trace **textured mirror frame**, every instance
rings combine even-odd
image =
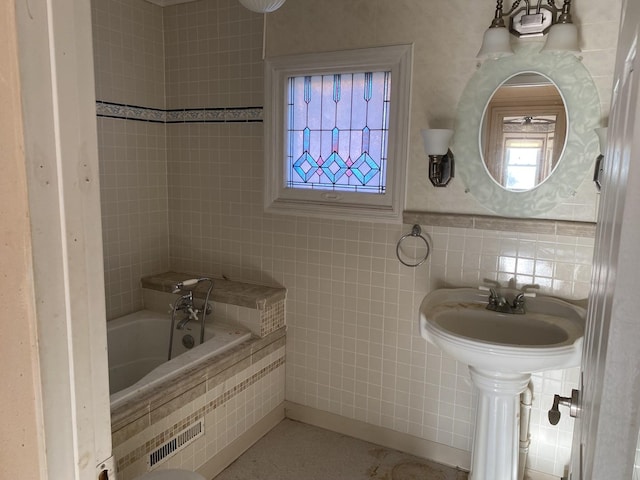
[[[600,106],[598,92],[590,74],[578,58],[571,54],[539,54],[539,44],[528,44],[520,47],[513,56],[485,61],[468,83],[459,102],[451,149],[456,153],[457,173],[464,183],[468,192],[472,194],[480,204],[499,215],[522,218],[534,217],[550,210],[576,194],[576,190],[593,169],[593,163],[598,154],[598,140],[594,130],[600,123]],[[486,106],[496,89],[508,78],[522,72],[533,72],[542,74],[553,81],[564,98],[567,111],[567,135],[564,153],[552,174],[542,183],[532,190],[517,192],[506,190],[495,182],[486,170],[481,154],[481,126]]]

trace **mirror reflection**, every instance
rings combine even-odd
[[[549,177],[559,162],[563,151],[567,132],[567,114],[563,99],[556,85],[547,77],[537,73],[528,72],[514,75],[501,84],[496,90],[486,106],[481,128],[481,148],[486,169],[494,180],[505,189],[512,191],[525,191],[533,189]]]

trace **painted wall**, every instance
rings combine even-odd
[[[414,43],[414,62],[409,165],[407,178],[406,209],[445,212],[492,214],[467,192],[460,178],[445,189],[434,189],[428,181],[420,130],[426,128],[453,128],[458,103],[465,86],[479,65],[476,57],[484,32],[493,18],[495,1],[475,2],[472,9],[464,0],[435,0],[429,1],[405,0],[390,2],[382,0],[350,1],[331,0],[320,2],[303,0],[286,6],[269,16],[267,43],[268,55],[274,55],[368,47],[377,45]],[[572,9],[574,20],[580,27],[582,58],[598,89],[605,123],[610,98],[621,1],[604,4],[588,0],[580,2]],[[597,196],[588,174],[573,199],[539,217],[596,221]],[[514,40],[514,44],[521,42],[541,44],[541,40]]]
[[[260,122],[226,122],[166,124],[168,257],[153,260],[171,268],[287,287],[287,400],[467,451],[470,447],[475,410],[466,368],[424,342],[417,332],[417,307],[426,292],[445,285],[478,285],[487,277],[505,282],[515,276],[519,284],[539,283],[543,292],[569,298],[586,298],[589,288],[593,239],[545,235],[425,226],[433,244],[430,260],[416,270],[400,265],[395,256],[396,242],[411,226],[264,215],[262,201],[262,126]],[[485,212],[467,196],[459,182],[444,190],[427,189],[426,171],[418,131],[426,126],[450,126],[460,94],[476,67],[475,53],[493,13],[491,2],[472,10],[464,0],[386,2],[382,1],[297,0],[267,17],[267,55],[415,42],[409,198],[408,207],[440,211],[455,203],[470,212]],[[236,0],[203,0],[163,9],[167,109],[253,107],[262,105],[262,17],[243,9]],[[530,468],[560,476],[570,453],[572,422],[564,416],[558,427],[550,427],[545,418],[554,393],[566,393],[577,384],[578,369],[535,375]],[[599,88],[604,110],[609,101],[618,12],[593,0],[584,0],[576,7],[575,18],[581,25],[585,62]],[[138,283],[138,270],[128,267],[124,255],[117,282],[124,288],[106,293],[123,296]],[[136,301],[118,303],[114,301],[110,315],[136,310]],[[123,189],[114,181],[113,196],[130,195],[130,183]],[[109,64],[101,62],[96,77],[99,85]],[[117,45],[110,45],[109,55],[124,55]],[[122,204],[120,215],[127,215],[134,202]],[[99,4],[125,5],[121,0],[100,0]],[[138,159],[134,150],[124,165]],[[125,224],[118,235],[127,236]],[[145,21],[158,21],[155,13]]]
[[[12,406],[10,415],[3,415],[0,437],[0,478],[40,479],[45,464],[40,456],[45,448],[41,434],[41,422],[38,355],[36,344],[34,298],[31,256],[31,234],[29,219],[18,67],[14,2],[1,2],[0,7],[0,43],[4,46],[0,51],[0,124],[0,144],[2,148],[2,165],[3,173],[0,179],[0,221],[2,227],[0,241],[0,302],[10,307],[5,309],[0,326],[0,355],[5,366],[0,372],[0,405]]]

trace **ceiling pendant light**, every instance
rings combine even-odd
[[[284,4],[286,0],[239,0],[240,3],[246,8],[254,12],[259,13],[270,13],[278,9]]]

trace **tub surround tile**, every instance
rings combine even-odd
[[[407,225],[417,224],[421,225],[450,227],[509,232],[529,233],[572,236],[591,238],[595,237],[595,223],[574,221],[539,219],[526,219],[466,214],[447,214],[431,212],[403,211],[403,223]]]
[[[138,400],[126,402],[111,412],[111,428],[113,433],[125,428],[134,423],[137,423],[143,429],[150,425],[150,406],[148,402],[141,402]]]
[[[150,422],[153,424],[165,418],[172,413],[187,404],[206,394],[207,390],[207,383],[205,379],[199,384],[181,393],[172,399],[166,402],[159,402],[158,406],[151,404],[150,411]]]
[[[151,425],[150,414],[147,412],[146,414],[121,426],[114,425],[112,421],[112,445],[120,445],[137,434],[143,431]],[[128,421],[125,417],[124,421]]]
[[[284,350],[281,350],[279,357],[264,366],[243,380],[240,374],[235,375],[237,383],[226,389],[220,394],[181,419],[175,422],[140,445],[127,453],[118,456],[117,467],[118,472],[121,472],[130,466],[143,459],[147,454],[161,445],[191,424],[205,417],[257,383],[257,382],[275,372],[285,365]],[[118,450],[118,445],[114,445],[114,450]],[[284,399],[282,395],[282,399],[278,399],[280,404]],[[181,406],[186,406],[189,402]],[[207,429],[205,425],[205,435]]]
[[[260,323],[260,336],[263,337],[272,333],[285,325],[285,301],[279,301],[264,307],[265,308],[260,310],[261,314]]]
[[[270,354],[286,346],[286,339],[283,335],[282,337],[276,340],[262,348],[252,353],[251,360],[254,364],[266,357]]]
[[[186,371],[177,379],[159,385],[134,401],[125,403],[112,411],[112,435],[117,434],[117,440],[123,441],[136,434],[190,402],[210,391],[222,383],[250,367],[286,344],[286,329],[283,327],[264,338],[254,337],[222,354],[211,358],[201,364]]]
[[[214,278],[214,286],[210,297],[212,301],[263,310],[285,299],[287,290],[283,287],[276,287],[260,285]],[[174,285],[178,282],[193,278],[201,277],[203,275],[172,272],[165,273],[143,277],[141,281],[143,288],[152,289],[172,293]],[[207,289],[206,285],[199,285],[194,294],[199,298],[204,298]]]
[[[215,371],[207,381],[207,392],[213,391],[217,386],[222,384],[234,376],[251,367],[252,363],[250,355],[224,369],[220,368],[211,369]]]

